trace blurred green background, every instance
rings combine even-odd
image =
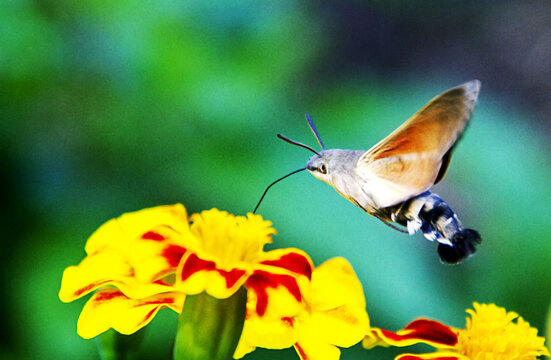
[[[542,333],[551,296],[551,168],[551,64],[551,2],[464,1],[460,2],[417,1],[408,6],[400,1],[265,2],[261,1],[16,1],[0,0],[0,112],[3,215],[1,251],[3,294],[0,305],[3,327],[0,350],[1,359],[98,359],[95,342],[77,337],[76,322],[85,299],[62,305],[57,296],[63,269],[82,260],[86,238],[104,222],[122,213],[157,205],[182,202],[191,213],[215,207],[240,215],[252,211],[266,185],[278,177],[304,166],[311,153],[277,140],[276,132],[318,147],[303,117],[309,111],[328,148],[368,149],[441,91],[472,79],[481,79],[482,89],[472,122],[460,143],[445,179],[435,189],[457,212],[465,225],[478,230],[484,238],[476,256],[460,266],[444,266],[439,262],[435,246],[418,235],[412,237],[393,231],[305,172],[281,182],[272,189],[258,211],[279,230],[272,247],[298,247],[309,253],[317,264],[337,255],[349,259],[362,282],[372,325],[396,330],[417,317],[426,316],[463,328],[466,309],[473,301],[493,302],[519,313]],[[177,314],[164,309],[148,328],[140,354],[141,359],[159,358],[169,353]],[[367,352],[359,346],[343,350],[342,359],[390,359],[395,352],[386,348]],[[245,359],[299,358],[292,351],[258,350]]]

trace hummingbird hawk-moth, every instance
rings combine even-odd
[[[306,115],[309,125],[322,149],[319,153],[307,145],[292,140],[280,134],[277,136],[286,142],[306,148],[316,154],[308,160],[306,167],[295,171],[277,180],[268,186],[258,204],[256,210],[269,188],[277,182],[299,171],[307,170],[314,176],[332,186],[337,192],[369,214],[387,223],[393,222],[406,227],[408,233],[412,234],[420,230],[428,240],[439,242],[438,253],[444,263],[457,263],[475,253],[475,245],[481,242],[480,235],[475,230],[463,228],[457,216],[445,201],[428,189],[443,179],[450,162],[452,152],[468,122],[476,102],[480,87],[479,80],[473,80],[438,95],[389,135],[367,151],[357,150],[326,149],[309,115]]]

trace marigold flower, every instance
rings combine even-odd
[[[246,287],[255,299],[255,312],[259,317],[273,312],[293,316],[300,310],[303,301],[302,288],[309,284],[313,266],[307,254],[297,249],[282,249],[264,252],[263,246],[272,241],[271,236],[277,231],[259,215],[237,216],[215,209],[192,215],[189,220],[183,204],[169,206],[161,206],[125,214],[104,224],[89,239],[85,248],[87,256],[78,266],[70,266],[64,272],[59,296],[62,301],[69,302],[97,290],[85,306],[78,322],[77,331],[83,338],[92,338],[111,327],[124,334],[133,333],[148,323],[160,308],[167,307],[179,313],[182,311],[185,295],[194,295],[204,291],[215,298],[228,298],[242,286]],[[270,297],[279,301],[267,301]]]
[[[361,341],[370,324],[365,309],[365,299],[361,284],[357,278],[350,264],[344,258],[335,258],[325,262],[314,270],[310,287],[300,313],[293,317],[259,317],[249,305],[241,340],[234,357],[239,358],[259,347],[278,349],[294,346],[301,359],[338,359],[340,355],[339,347],[349,347]]]
[[[420,319],[414,321],[398,332],[393,332],[376,328],[371,328],[363,343],[364,347],[369,348],[377,345],[388,346],[406,346],[418,343],[426,343],[438,349],[437,352],[426,354],[402,354],[394,359],[399,360],[434,359],[445,360],[507,360],[519,359],[526,360],[535,359],[539,356],[550,354],[544,344],[544,337],[537,337],[537,329],[531,327],[524,319],[514,312],[508,312],[504,309],[493,304],[480,304],[475,302],[472,309],[466,310],[471,317],[466,319],[466,329],[456,329],[432,320]]]

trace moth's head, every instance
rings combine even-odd
[[[321,151],[320,153],[315,155],[311,157],[307,163],[306,168],[312,175],[319,179],[324,181],[328,181],[329,165],[329,158],[327,155],[327,151]]]
[[[309,146],[290,139],[280,134],[276,135],[281,139],[291,144],[302,147],[314,153],[315,154],[308,162],[306,167],[294,171],[274,181],[267,187],[253,211],[253,215],[258,208],[264,197],[270,188],[278,182],[296,173],[307,170],[316,177],[327,182],[327,175],[328,167],[326,161],[329,157],[328,154],[335,150],[326,150],[322,142],[310,116],[306,113],[306,118],[308,121],[310,127],[323,151],[319,152],[316,151]]]
[[[281,139],[291,144],[299,146],[304,148],[316,154],[310,158],[306,166],[303,170],[306,169],[313,175],[317,178],[328,182],[328,168],[329,170],[328,162],[330,159],[330,154],[333,150],[326,150],[320,137],[309,114],[306,114],[306,118],[308,122],[310,128],[314,134],[322,150],[321,152],[318,152],[309,146],[302,143],[297,142],[286,137],[280,134],[276,135]]]
[[[315,151],[310,147],[306,145],[287,138],[279,133],[278,136],[279,138],[287,142],[307,149],[315,154],[308,161],[306,167],[302,170],[307,170],[313,175],[317,178],[324,181],[328,181],[328,177],[329,163],[331,159],[330,153],[334,150],[323,150],[320,152]]]

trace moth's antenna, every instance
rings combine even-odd
[[[301,171],[306,170],[306,168],[302,168],[297,170],[296,170],[276,180],[269,185],[265,190],[258,203],[253,211],[253,214],[255,214],[260,204],[268,191],[273,185],[282,180],[292,175]]]
[[[321,155],[312,148],[307,145],[297,142],[286,137],[280,134],[277,134],[277,137],[284,141],[289,143],[295,145],[302,147],[316,154],[321,157]]]
[[[312,119],[308,113],[305,114],[305,115],[308,122],[310,128],[314,134],[322,150],[325,150],[325,148],[321,139],[314,124]]]

